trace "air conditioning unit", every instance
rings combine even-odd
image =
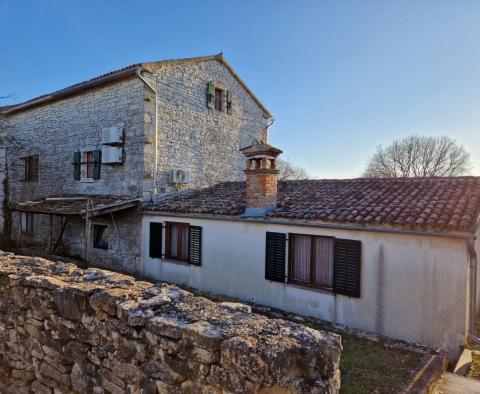
[[[171,183],[180,184],[186,184],[190,183],[190,170],[182,169],[173,169],[171,172]]]
[[[102,164],[111,164],[122,163],[123,161],[123,151],[122,147],[102,146]]]
[[[119,127],[116,126],[112,127],[102,128],[102,144],[109,145],[122,144],[123,142],[123,129]]]

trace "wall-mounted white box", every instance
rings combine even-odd
[[[113,144],[122,144],[123,142],[123,129],[119,127],[115,126],[111,127],[107,127],[102,129],[102,144],[112,145]]]
[[[102,164],[111,164],[122,163],[123,161],[123,147],[102,146]]]

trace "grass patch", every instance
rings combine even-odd
[[[344,394],[397,393],[401,392],[407,385],[414,369],[418,366],[423,354],[404,350],[386,348],[382,342],[374,342],[356,336],[343,333],[339,333],[342,337],[342,341],[344,349],[341,358],[341,386],[340,393]]]

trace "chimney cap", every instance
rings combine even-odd
[[[252,157],[260,155],[265,155],[270,156],[275,158],[283,152],[283,151],[261,140],[255,139],[252,144],[239,150],[247,157]]]

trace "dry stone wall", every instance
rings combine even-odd
[[[339,391],[339,362],[341,351],[340,337],[334,334],[318,331],[293,323],[254,314],[244,304],[218,303],[194,295],[173,285],[135,281],[132,277],[98,269],[81,270],[74,265],[0,252],[0,392],[11,393],[303,393],[334,393]]]

